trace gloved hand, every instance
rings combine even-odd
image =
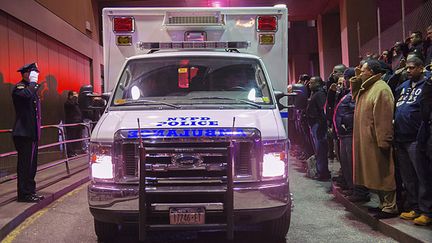
[[[35,71],[31,71],[29,75],[29,78],[30,82],[34,82],[37,83],[38,81],[38,79],[39,73]]]
[[[355,76],[358,77],[360,76],[361,71],[360,66],[356,66],[358,67],[355,67]]]
[[[335,83],[333,83],[331,84],[329,89],[335,92],[336,92],[337,88],[337,84]]]

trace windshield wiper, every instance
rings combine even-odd
[[[138,99],[140,100],[136,100],[126,101],[127,102],[120,104],[115,105],[118,106],[127,105],[131,104],[148,105],[164,105],[178,109],[182,108],[180,106],[165,102],[152,100]]]
[[[261,106],[251,101],[246,100],[242,99],[238,99],[225,97],[193,97],[192,100],[200,100],[198,99],[207,100],[215,99],[224,100],[228,100],[235,101],[251,105],[258,108],[262,108]]]

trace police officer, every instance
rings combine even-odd
[[[17,71],[21,73],[23,79],[13,88],[12,97],[16,114],[16,118],[12,133],[15,146],[18,154],[17,171],[18,180],[17,185],[19,202],[37,202],[43,199],[43,196],[40,196],[35,193],[36,186],[35,177],[37,167],[38,141],[40,137],[41,114],[39,98],[37,92],[39,88],[38,79],[39,71],[36,63],[32,63],[23,66]]]

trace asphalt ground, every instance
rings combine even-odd
[[[290,174],[290,185],[294,198],[295,207],[292,214],[291,227],[285,242],[396,242],[392,239],[387,237],[358,220],[353,214],[347,211],[341,204],[337,203],[330,191],[330,182],[320,182],[309,179],[304,176],[302,163],[291,159]],[[6,237],[2,242],[98,242],[94,232],[93,219],[88,209],[87,200],[86,183],[31,216],[27,219]],[[183,242],[194,243],[203,242],[207,243],[226,242],[224,232],[149,232],[148,243],[162,242],[183,243]],[[262,238],[260,229],[250,229],[246,231],[236,232],[234,242],[257,243],[265,242],[270,243],[267,239]],[[121,229],[119,236],[113,240],[117,242],[138,242],[137,228],[126,227]],[[337,163],[332,163],[331,168],[337,168]]]

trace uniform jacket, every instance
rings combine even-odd
[[[23,80],[16,84],[12,92],[12,97],[16,115],[15,123],[14,124],[12,134],[14,136],[19,136],[28,137],[35,141],[39,140],[40,136],[41,117],[40,102],[37,92],[39,85],[36,83]]]
[[[422,90],[425,83],[424,79],[416,82],[414,87],[412,87],[412,82],[408,80],[401,84],[396,90],[396,103],[394,123],[395,127],[395,132],[394,136],[396,142],[412,142],[416,140],[417,136],[422,120],[420,110],[420,101],[422,94]]]
[[[392,123],[394,108],[394,98],[390,88],[381,78],[381,74],[377,74],[364,81],[360,86],[354,84],[352,88],[360,87],[358,91],[354,90],[356,107],[354,114],[353,141],[353,180],[355,185],[362,185],[374,190],[389,191],[395,190],[394,164],[391,151],[393,135],[393,128]],[[354,83],[362,82],[358,79],[354,79]]]

